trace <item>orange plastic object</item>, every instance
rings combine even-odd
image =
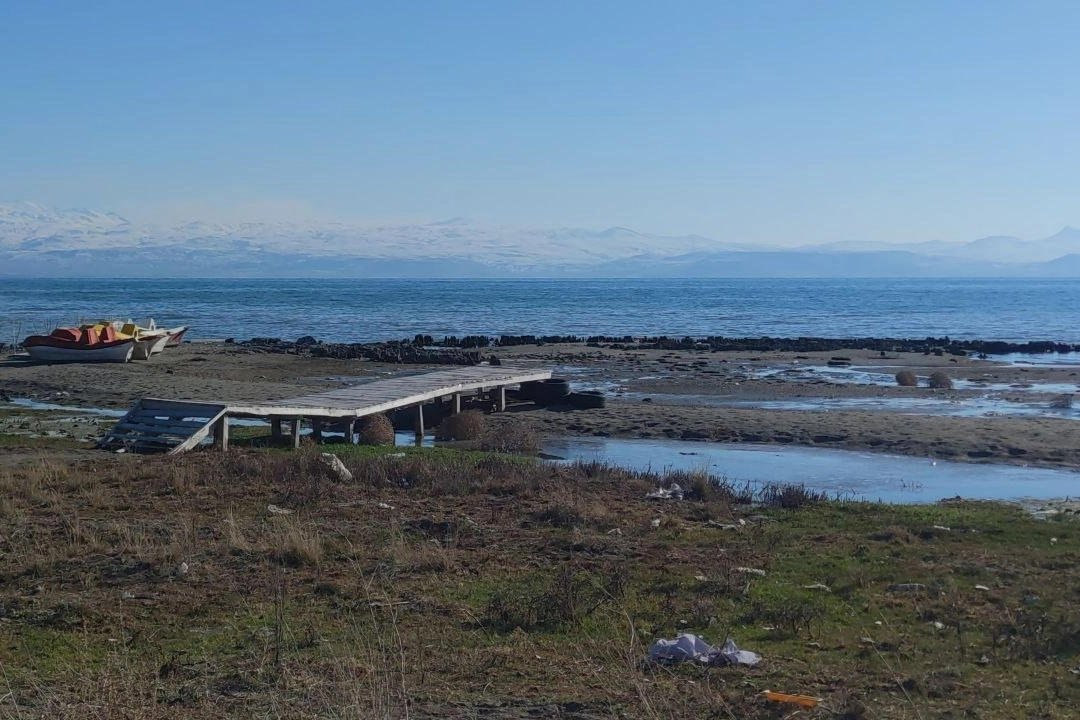
[[[822,701],[822,698],[803,695],[787,694],[766,690],[761,694],[767,699],[776,702],[795,704],[806,709],[812,708]]]
[[[81,331],[79,328],[67,327],[58,327],[52,331],[51,336],[58,339],[70,342],[77,342],[81,336]]]

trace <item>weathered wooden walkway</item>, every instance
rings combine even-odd
[[[254,403],[210,402],[148,398],[139,401],[100,442],[102,447],[124,447],[136,450],[162,450],[175,454],[194,448],[213,433],[215,444],[222,449],[227,448],[229,440],[229,422],[231,418],[263,418],[269,420],[274,436],[281,437],[282,421],[289,422],[292,444],[298,445],[303,423],[307,419],[317,439],[326,426],[334,426],[351,442],[355,420],[362,417],[406,408],[416,408],[415,428],[419,442],[424,428],[423,405],[436,401],[452,402],[452,412],[460,412],[462,397],[486,395],[498,411],[506,409],[506,388],[510,386],[551,379],[551,371],[507,366],[473,366],[413,374],[371,381],[335,390],[280,400]]]

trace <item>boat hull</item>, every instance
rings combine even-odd
[[[183,335],[187,330],[189,326],[183,326],[168,330],[168,338],[165,344],[166,347],[173,347],[181,345]]]
[[[135,341],[132,356],[133,359],[146,360],[150,358],[153,354],[161,352],[164,348],[170,336],[164,333],[159,336],[143,336],[139,339]]]
[[[55,344],[35,344],[24,347],[32,359],[43,362],[58,363],[114,362],[125,363],[130,360],[134,349],[134,340],[129,339],[93,346],[63,346]]]

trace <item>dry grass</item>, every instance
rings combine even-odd
[[[0,718],[331,717],[341,718],[485,717],[513,720],[542,716],[778,718],[790,713],[760,700],[764,688],[820,695],[826,702],[806,717],[899,717],[1068,718],[1080,700],[1072,669],[1080,662],[1080,627],[1075,610],[1080,577],[1080,532],[1074,522],[1037,522],[1011,509],[974,504],[913,507],[833,504],[779,490],[769,496],[800,510],[745,505],[746,491],[708,477],[639,475],[596,462],[550,467],[510,458],[432,452],[397,457],[345,455],[355,483],[335,483],[310,453],[199,452],[179,459],[109,455],[72,469],[43,464],[0,473],[0,558]],[[693,631],[719,643],[728,635],[766,657],[759,669],[642,666],[651,639]],[[691,490],[685,501],[646,501],[647,490],[676,480]],[[891,591],[893,583],[918,583],[918,592]],[[806,589],[817,582],[833,591]]]
[[[395,445],[395,436],[393,426],[390,420],[383,413],[366,417],[359,419],[358,440],[361,445]]]
[[[502,423],[497,427],[486,433],[479,441],[479,448],[486,451],[492,452],[518,454],[536,454],[541,448],[541,439],[539,434],[533,426],[523,420],[514,420]]]
[[[479,439],[489,430],[486,416],[478,410],[465,410],[465,411],[452,415],[444,419],[440,426],[436,435],[436,440],[470,441]]]
[[[930,388],[939,389],[953,389],[953,383],[950,377],[942,371],[936,371],[930,374],[928,382]]]
[[[918,379],[915,373],[909,370],[903,370],[896,373],[895,377],[897,385],[903,387],[916,387],[918,384]]]

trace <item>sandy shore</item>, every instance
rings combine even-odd
[[[505,418],[526,419],[546,434],[793,444],[865,450],[970,461],[1067,466],[1080,466],[1080,412],[1070,409],[1034,414],[1077,386],[1077,367],[1003,365],[986,360],[906,353],[886,355],[856,349],[829,353],[749,353],[598,348],[570,344],[505,348],[494,351],[505,362],[552,368],[578,388],[599,388],[607,392],[607,407],[589,410],[538,409],[530,405],[516,406]],[[39,365],[12,359],[0,363],[0,395],[79,407],[123,409],[142,397],[206,400],[272,400],[344,386],[360,378],[378,377],[419,367],[257,352],[238,344],[190,343],[141,363],[90,365]],[[959,389],[935,390],[926,387],[926,376],[935,371],[947,373]],[[920,387],[897,387],[893,375],[905,368],[921,377]],[[989,403],[965,416],[942,414],[975,401]],[[851,368],[828,368],[831,357],[851,358]]]

